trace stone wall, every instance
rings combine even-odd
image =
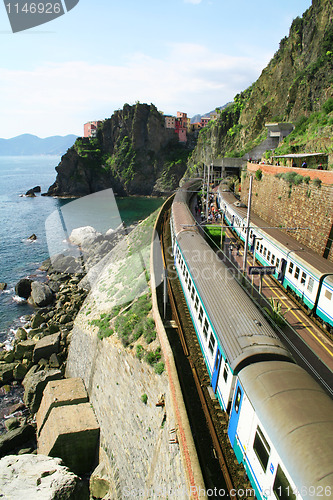
[[[301,229],[288,234],[315,251],[319,255],[323,256],[333,225],[333,172],[318,171],[261,165],[249,164],[246,178],[242,181],[242,201],[246,204],[248,203],[249,181],[250,174],[253,175],[252,211],[273,226],[280,226],[310,228],[310,230]],[[297,186],[276,177],[275,174],[290,171],[297,171],[302,175],[311,177],[309,183],[303,182]],[[317,187],[313,182],[314,177],[318,178],[323,175],[321,187]],[[255,171],[261,169],[262,175],[261,180],[256,180]],[[333,262],[333,243],[327,259]]]
[[[159,336],[164,330],[164,339],[157,338],[146,346],[141,337],[125,348],[116,331],[108,337],[100,338],[96,322],[116,306],[125,307],[143,293],[149,291],[147,280],[150,268],[150,246],[159,245],[158,239],[151,242],[157,226],[153,227],[156,215],[139,224],[122,243],[113,249],[97,273],[96,269],[87,275],[88,281],[94,280],[91,290],[75,321],[67,362],[66,377],[82,377],[100,427],[102,456],[107,457],[108,465],[112,478],[112,500],[127,498],[201,498],[205,493],[203,480],[186,413],[175,366],[172,366],[172,355],[158,311],[155,293],[155,284],[152,288],[154,319],[159,319],[158,330]],[[153,351],[161,346],[166,370],[161,374],[155,373],[154,368],[136,355],[137,344],[143,344],[145,349]],[[150,282],[156,283],[153,275]]]

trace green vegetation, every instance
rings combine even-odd
[[[112,156],[107,157],[105,160],[105,169],[110,170],[116,177],[118,176],[123,180],[125,187],[133,180],[135,173],[138,169],[138,165],[136,163],[136,154],[132,146],[132,142],[128,136],[124,136],[123,138],[116,146]]]
[[[288,308],[286,311],[282,312],[282,307],[283,307],[280,301],[271,297],[270,300],[270,308],[266,307],[264,307],[264,309],[278,326],[282,326],[285,324],[286,320],[285,319],[285,315],[292,309]]]
[[[142,393],[141,400],[144,404],[147,404],[148,398],[147,394],[145,392],[143,395]]]
[[[279,173],[275,175],[276,178],[281,179],[285,181],[291,185],[299,185],[303,182],[308,183],[310,178],[308,177],[310,176],[302,176],[302,175],[295,172],[289,172],[285,173]]]
[[[261,181],[262,177],[262,171],[263,170],[259,169],[257,170],[256,170],[255,174],[255,178],[259,181]]]
[[[205,226],[204,230],[208,237],[208,239],[213,241],[214,245],[220,247],[221,243],[221,227],[216,227],[218,226],[213,227],[208,225],[209,226]],[[225,237],[225,232],[223,232],[222,237],[223,240]]]

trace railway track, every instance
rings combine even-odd
[[[165,324],[170,343],[174,352],[178,373],[183,390],[184,397],[196,445],[204,479],[207,489],[229,491],[228,496],[237,499],[236,491],[251,490],[251,486],[246,476],[243,466],[238,463],[229,443],[227,433],[228,418],[226,413],[222,411],[219,403],[215,396],[209,392],[210,380],[183,293],[179,279],[167,279],[168,306],[166,310]],[[173,259],[169,252],[171,245],[171,240],[169,228],[169,214],[166,212],[161,233],[161,245],[164,268],[168,270],[168,275],[174,277]],[[210,498],[222,498],[219,494]],[[196,392],[196,401],[192,400]],[[254,498],[253,494],[250,498]]]

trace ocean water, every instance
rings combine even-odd
[[[112,191],[108,190],[76,200],[66,200],[44,197],[39,194],[34,198],[21,196],[29,189],[37,185],[41,186],[42,194],[55,181],[56,175],[55,169],[61,157],[54,156],[0,157],[0,211],[1,215],[0,234],[0,282],[8,283],[6,290],[0,293],[0,343],[9,339],[14,329],[18,327],[26,314],[31,314],[32,308],[15,295],[14,286],[21,278],[29,276],[35,279],[43,279],[43,274],[38,270],[39,264],[53,254],[58,253],[66,248],[66,239],[75,227],[90,225],[99,231],[104,232],[110,228],[115,229],[122,222],[127,225],[145,218],[162,204],[163,200],[155,198],[114,198]],[[27,239],[33,234],[38,237],[34,242]]]

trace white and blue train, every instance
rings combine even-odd
[[[212,389],[228,416],[228,436],[237,458],[244,466],[258,499],[284,499],[306,500],[333,497],[333,402],[321,387],[300,367],[295,364],[289,352],[262,315],[200,233],[188,205],[190,195],[185,187],[177,192],[172,205],[170,221],[174,262],[207,368]]]
[[[272,265],[276,267],[275,277],[280,281],[284,288],[291,290],[311,313],[319,317],[328,329],[333,331],[333,264],[298,242],[293,238],[276,228],[267,228],[268,224],[257,216],[252,215],[251,219],[249,239],[249,247],[253,252],[255,248],[256,259],[264,266]],[[223,191],[220,187],[217,199],[220,210],[224,213],[226,223],[230,225],[241,240],[246,241],[246,227],[247,209],[239,203],[232,193]]]

